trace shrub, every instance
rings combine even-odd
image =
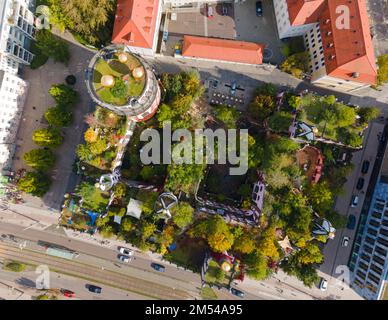
[[[116,79],[114,86],[110,89],[111,94],[116,98],[125,98],[127,94],[127,87],[123,80],[119,79]]]
[[[9,271],[18,272],[22,272],[24,271],[26,266],[24,264],[17,262],[9,262],[4,265],[4,269]]]

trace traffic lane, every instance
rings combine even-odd
[[[78,240],[70,239],[61,235],[32,229],[24,230],[24,228],[17,225],[2,223],[0,225],[0,233],[5,234],[12,234],[20,237],[24,239],[37,242],[39,240],[63,246],[79,253],[85,253],[91,256],[99,257],[112,262],[119,268],[124,268],[132,267],[147,271],[167,277],[171,277],[185,282],[189,281],[200,284],[200,279],[199,275],[191,272],[176,268],[175,266],[170,266],[168,262],[161,263],[166,267],[166,271],[162,273],[155,271],[151,266],[152,258],[149,257],[137,251],[135,253],[135,259],[128,264],[120,263],[117,257],[119,252],[115,250]]]
[[[55,290],[66,289],[75,292],[75,298],[69,298],[62,295],[61,293],[57,295],[60,300],[71,300],[75,299],[84,300],[90,300],[98,298],[106,300],[150,300],[152,298],[131,292],[126,291],[106,285],[98,285],[102,287],[102,294],[93,294],[86,289],[87,282],[86,282],[81,279],[61,274],[54,272],[50,272],[50,289]],[[23,291],[27,294],[33,296],[44,293],[36,289],[35,282],[38,275],[34,272],[27,272],[17,273],[0,270],[0,279],[4,281],[13,282],[15,287]]]
[[[38,252],[25,249],[21,250],[17,247],[2,243],[0,246],[0,257],[3,260],[11,260],[33,265],[47,265],[50,269],[58,272],[67,274],[84,279],[88,281],[92,281],[120,288],[129,291],[138,293],[152,297],[162,299],[187,299],[193,296],[188,291],[183,288],[179,288],[160,284],[162,281],[151,281],[147,279],[136,277],[130,275],[118,273],[101,268],[95,265],[89,265],[72,260],[64,259],[51,256]]]

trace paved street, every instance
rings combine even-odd
[[[152,298],[144,296],[131,292],[126,291],[106,285],[102,285],[102,294],[95,294],[88,291],[85,286],[90,283],[81,279],[61,274],[54,272],[50,272],[50,292],[55,292],[61,289],[66,289],[75,292],[76,298],[70,298],[66,297],[61,294],[56,295],[59,300],[148,300]],[[30,300],[37,296],[46,292],[46,290],[37,290],[35,281],[36,281],[38,274],[33,271],[27,271],[18,273],[0,270],[0,298],[8,300]]]

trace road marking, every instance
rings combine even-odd
[[[204,15],[204,36],[207,37],[208,37],[208,17],[207,19],[206,15]]]

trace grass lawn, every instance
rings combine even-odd
[[[217,300],[218,298],[218,296],[216,294],[210,287],[206,286],[201,289],[201,296],[203,300]]]
[[[119,62],[116,58],[108,62],[103,59],[99,59],[95,66],[93,82],[94,87],[98,96],[104,101],[116,105],[123,105],[127,104],[129,97],[136,97],[140,96],[143,91],[145,84],[145,78],[138,80],[132,77],[131,71],[135,68],[142,65],[139,61],[132,56],[128,55],[128,61],[124,63]],[[127,84],[127,97],[119,98],[112,96],[110,88],[102,87],[101,83],[101,79],[103,75],[111,75],[117,78],[121,78],[128,75]]]

